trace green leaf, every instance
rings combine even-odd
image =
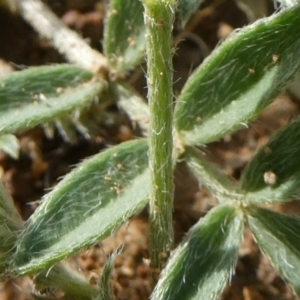
[[[300,45],[300,33],[299,29],[300,17],[300,5],[268,18],[264,18],[232,35],[215,51],[205,61],[188,81],[178,99],[175,114],[175,124],[183,143],[187,145],[204,144],[217,140],[225,135],[242,127],[248,122],[256,117],[286,86],[300,67],[299,51]]]
[[[300,234],[300,218],[282,214],[266,209],[256,207],[252,207],[247,211],[249,215],[247,216],[250,228],[253,232],[257,242],[260,247],[279,271],[286,281],[290,283],[298,294],[300,294],[300,250],[299,246]]]
[[[243,193],[245,194],[245,200],[253,203],[258,202],[280,202],[291,201],[300,191],[299,178],[300,180],[300,119],[297,119],[278,132],[266,145],[262,147],[249,164],[242,175],[241,185]]]
[[[210,212],[194,226],[186,238],[182,243],[173,253],[151,297],[154,300],[171,300],[176,299],[193,300],[208,300],[219,299],[220,295],[234,271],[234,269],[237,259],[239,245],[241,241],[243,232],[243,215],[241,211],[235,207],[228,205],[219,205]]]
[[[91,82],[93,75],[91,72],[85,70],[71,65],[56,65],[58,66],[35,67],[24,71],[12,73],[11,75],[0,79],[0,134],[24,131],[33,127],[43,122],[50,121],[84,105],[95,98],[105,86],[103,82],[99,81]]]
[[[142,139],[124,143],[103,152],[85,161],[69,174],[57,185],[53,191],[46,195],[41,205],[30,218],[26,228],[17,244],[17,250],[12,265],[12,270],[19,274],[31,273],[44,268],[82,249],[95,243],[108,236],[118,227],[133,215],[141,211],[148,202],[150,174],[148,167],[148,145],[146,140]]]
[[[12,199],[7,192],[0,179],[0,235],[1,239],[0,248],[0,276],[5,271],[8,261],[13,253],[15,243],[19,235],[19,233],[23,227],[23,223],[22,219],[17,210]]]
[[[200,183],[205,185],[212,191],[215,196],[218,196],[219,201],[227,200],[231,201],[242,195],[238,195],[238,187],[236,183],[224,174],[205,158],[204,156],[200,151],[193,147],[187,147],[184,154],[185,160],[189,168]]]
[[[144,10],[141,0],[135,0],[126,1],[122,0],[111,0],[107,9],[104,34],[104,52],[108,59],[111,67],[121,74],[125,73],[132,69],[141,62],[145,52],[146,36],[145,37],[146,32],[143,15]]]
[[[117,259],[122,249],[120,247],[116,249],[115,249],[112,254],[108,257],[103,269],[101,277],[99,280],[99,284],[100,290],[98,295],[92,300],[115,300],[112,282],[114,271],[116,264]]]
[[[181,26],[184,27],[188,22],[191,16],[197,11],[200,6],[204,1],[205,0],[179,0],[178,3],[179,1],[178,9],[181,20]]]
[[[0,136],[0,150],[1,150],[10,156],[15,159],[17,159],[19,155],[20,147],[19,142],[16,136],[8,134]]]

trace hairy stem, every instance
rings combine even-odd
[[[48,7],[39,0],[14,0],[13,3],[17,6],[18,10],[22,16],[38,33],[42,37],[47,38],[56,49],[70,62],[95,73],[102,73],[106,78],[106,73],[109,72],[109,67],[107,58],[100,53],[94,50],[77,34],[64,25],[57,16],[50,11]],[[149,110],[147,104],[143,102],[141,98],[135,97],[130,102],[124,101],[119,105],[134,122],[138,123],[145,133],[145,122],[142,120],[147,120]]]
[[[64,25],[55,14],[50,11],[48,7],[39,0],[14,0],[17,8],[25,20],[38,32],[40,36],[48,39],[59,52],[66,57],[68,61],[91,71],[105,73],[108,66],[108,63],[106,58],[98,52],[94,50],[76,33]]]
[[[152,184],[150,202],[150,240],[151,244],[150,255],[152,268],[160,271],[172,247],[173,241],[172,211],[173,199],[173,144],[172,123],[173,119],[172,66],[172,28],[174,16],[172,8],[174,1],[154,0],[145,0],[145,20],[147,31],[147,40],[148,98],[150,110],[150,129],[149,136],[150,140],[149,151],[149,160],[152,175],[151,178]]]

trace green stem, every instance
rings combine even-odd
[[[72,295],[78,299],[91,299],[97,296],[100,292],[99,287],[95,285],[91,285],[88,280],[84,275],[79,273],[71,268],[67,263],[61,262],[52,267],[51,269],[42,271],[37,275],[35,276],[34,281],[37,289],[40,290],[51,287],[57,288],[62,290],[68,295]]]
[[[230,202],[236,199],[240,199],[243,197],[239,191],[239,186],[228,176],[223,173],[217,168],[197,149],[193,147],[186,147],[184,156],[187,164],[189,168],[200,183],[208,187],[211,192],[217,197],[220,202],[228,201]]]
[[[174,17],[173,9],[175,1],[169,0],[144,0],[145,10],[145,20],[147,31],[147,40],[148,98],[151,118],[150,119],[150,128],[149,137],[150,141],[149,150],[149,162],[152,173],[151,177],[152,185],[150,203],[150,241],[151,245],[150,254],[151,264],[153,269],[160,270],[165,262],[172,247],[173,241],[172,211],[173,201],[173,138],[172,127],[173,117],[172,68],[172,56],[173,52],[172,43],[172,29]]]

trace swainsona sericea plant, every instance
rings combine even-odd
[[[59,182],[53,190],[45,195],[41,204],[25,224],[22,220],[4,186],[0,184],[0,277],[38,274],[35,278],[36,284],[58,288],[77,299],[103,299],[114,298],[109,282],[116,254],[109,261],[98,284],[92,286],[86,278],[61,261],[84,248],[91,246],[107,237],[123,223],[149,205],[150,239],[150,256],[155,286],[151,296],[152,300],[191,299],[218,299],[234,271],[245,224],[249,226],[260,248],[296,292],[300,294],[300,253],[299,246],[300,218],[276,212],[262,205],[268,203],[284,203],[292,200],[299,194],[300,162],[300,119],[295,119],[276,134],[256,154],[243,172],[239,182],[233,181],[210,163],[202,153],[199,147],[215,141],[249,123],[286,88],[300,68],[300,7],[297,1],[281,1],[282,9],[271,16],[263,18],[233,34],[214,50],[188,79],[173,108],[172,75],[172,30],[175,14],[179,15],[184,26],[203,1],[173,0],[111,0],[107,8],[104,33],[104,56],[91,49],[80,37],[62,25],[40,0],[18,0],[15,5],[26,20],[50,40],[73,64],[66,64],[29,68],[0,79],[0,147],[14,156],[17,143],[14,135],[46,122],[72,120],[72,112],[87,108],[97,97],[99,104],[110,95],[132,120],[138,123],[145,136],[113,147],[85,160]],[[174,251],[173,246],[172,208],[173,196],[173,169],[179,160],[184,161],[200,183],[207,186],[220,203],[198,221]],[[123,78],[143,60],[146,51],[147,65],[148,106],[133,89],[126,84]],[[67,38],[58,40],[51,28],[60,28]],[[36,24],[39,17],[48,22],[46,32]],[[80,50],[89,52],[89,60],[77,59]],[[65,45],[70,40],[83,46],[70,49]],[[34,19],[29,15],[40,10]],[[162,270],[159,277],[156,270]]]

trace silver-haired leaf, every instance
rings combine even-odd
[[[92,81],[94,75],[90,72],[75,66],[69,65],[57,65],[51,66],[34,67],[20,72],[15,72],[8,76],[0,79],[0,134],[24,131],[44,122],[50,121],[67,113],[83,106],[93,100],[105,87],[104,82],[99,80]]]
[[[148,167],[148,145],[147,140],[142,139],[123,143],[118,146],[109,149],[91,158],[86,160],[70,173],[55,187],[53,191],[46,195],[41,205],[31,217],[17,244],[17,249],[12,265],[12,270],[18,274],[30,273],[45,268],[85,247],[90,246],[111,234],[114,230],[136,213],[140,212],[147,204],[150,186],[150,173]]]
[[[265,145],[257,153],[242,174],[241,185],[241,189],[245,197],[245,201],[254,203],[271,202],[284,202],[293,200],[296,195],[300,193],[300,187],[299,183],[300,175],[300,120],[299,118],[282,129]]]
[[[121,74],[124,74],[139,64],[144,56],[146,41],[146,32],[143,15],[144,10],[141,0],[135,0],[126,1],[122,0],[111,0],[107,8],[104,35],[104,52],[108,59],[111,67]]]
[[[286,281],[290,283],[297,293],[300,295],[300,250],[299,246],[300,234],[300,218],[295,216],[289,216],[266,209],[257,207],[251,207],[246,211],[248,212],[247,216],[249,225],[259,246],[268,257]]]
[[[5,275],[5,271],[14,251],[15,243],[19,236],[20,231],[23,229],[23,222],[21,217],[18,212],[16,207],[14,205],[13,199],[11,198],[0,179],[0,234],[1,238],[0,249],[0,279],[3,274]]]
[[[17,137],[13,135],[10,134],[0,135],[0,150],[12,157],[12,158],[17,159],[19,155],[20,147],[19,141]]]
[[[299,29],[300,17],[300,5],[283,11],[268,18],[262,19],[235,33],[210,55],[189,79],[177,101],[175,116],[175,125],[182,142],[187,145],[204,144],[217,140],[225,135],[242,127],[248,122],[252,120],[279,94],[286,88],[289,82],[300,68],[299,50],[300,46],[300,33]]]
[[[171,300],[175,299],[194,300],[213,300],[218,299],[233,273],[237,259],[239,245],[241,241],[243,232],[243,213],[235,207],[230,205],[219,205],[211,211],[192,228],[185,239],[173,253],[167,264],[151,297],[154,300]]]

